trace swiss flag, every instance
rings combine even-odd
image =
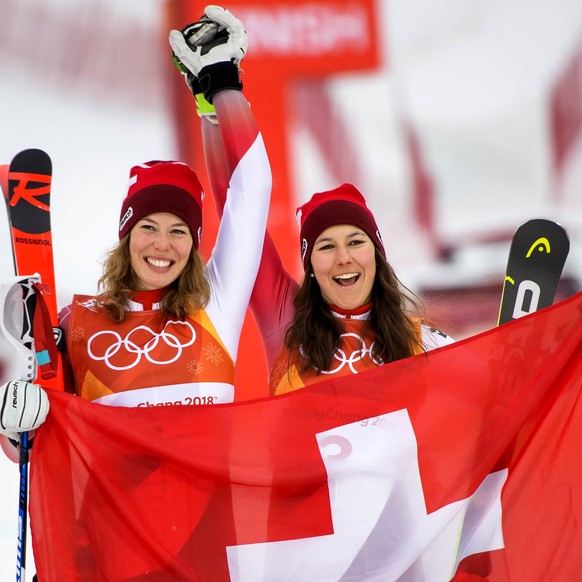
[[[578,580],[582,572],[582,463],[579,456],[582,439],[582,293],[556,305],[461,342],[362,374],[318,384],[284,396],[232,404],[201,407],[117,408],[91,403],[58,391],[50,391],[51,409],[47,420],[36,436],[32,455],[30,505],[33,545],[39,580],[108,582],[196,580],[205,581],[431,581],[465,580],[516,581]]]

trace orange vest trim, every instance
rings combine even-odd
[[[383,365],[382,361],[375,360],[372,356],[372,348],[375,337],[373,330],[365,329],[367,320],[357,319],[342,319],[341,325],[343,329],[339,347],[334,355],[330,370],[319,373],[312,369],[301,374],[296,354],[291,354],[283,348],[273,366],[269,380],[270,395],[279,395],[302,388],[310,384],[330,379],[363,372]],[[421,318],[415,318],[416,332],[418,340],[414,347],[414,354],[423,353]]]

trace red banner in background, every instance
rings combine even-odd
[[[371,0],[346,1],[326,0],[287,3],[271,1],[239,1],[220,4],[242,19],[249,36],[249,50],[242,64],[244,91],[257,119],[269,154],[273,175],[273,190],[268,227],[286,268],[299,278],[302,274],[299,258],[298,228],[295,218],[298,197],[293,190],[293,162],[291,158],[288,137],[293,123],[294,85],[305,79],[321,79],[342,72],[374,69],[379,63],[378,33],[375,3]],[[180,158],[189,163],[199,172],[203,185],[207,184],[198,122],[190,121],[196,115],[193,99],[184,85],[183,79],[168,65],[169,79],[174,95],[174,117]],[[250,313],[245,323],[240,345],[237,372],[237,400],[267,395],[265,383],[258,393],[256,379],[267,375],[261,340]],[[166,20],[164,34],[172,28],[182,29],[186,24],[199,20],[207,3],[198,1],[168,0],[166,4]],[[205,199],[204,230],[200,249],[207,258],[214,241],[218,224],[214,205],[209,194]],[[250,393],[244,392],[249,386],[255,386]]]
[[[228,7],[244,22],[249,38],[249,61],[254,68],[265,67],[273,74],[278,68],[288,75],[326,75],[349,70],[360,70],[377,66],[376,30],[373,24],[375,17],[373,3],[369,0],[350,2],[334,0],[317,0],[319,1],[286,3],[229,2]]]

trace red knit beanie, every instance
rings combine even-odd
[[[383,256],[386,256],[384,246],[376,222],[361,193],[351,184],[346,183],[332,190],[314,194],[309,201],[297,209],[296,215],[300,225],[301,257],[304,270],[309,266],[314,243],[318,236],[326,229],[332,226],[343,224],[350,224],[362,229],[372,240]]]
[[[151,214],[159,212],[166,212],[176,215],[188,225],[192,236],[195,248],[199,247],[202,225],[202,201],[204,194],[196,173],[186,164],[173,161],[151,161],[134,167],[130,171],[130,178],[127,192],[121,208],[119,227],[119,239],[125,237],[139,220]]]

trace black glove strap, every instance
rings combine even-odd
[[[20,441],[13,439],[12,439],[8,437],[8,439],[13,446],[18,449],[20,448]],[[34,437],[32,438],[30,438],[28,442],[28,445],[29,451],[32,447]]]
[[[192,73],[188,71],[187,76],[187,83],[195,97],[198,94],[202,93],[198,79]]]
[[[242,91],[243,86],[240,78],[238,66],[229,60],[225,62],[221,62],[206,66],[200,70],[198,77],[199,84],[202,92],[206,100],[212,104],[212,100],[215,94],[223,90],[232,89]]]

